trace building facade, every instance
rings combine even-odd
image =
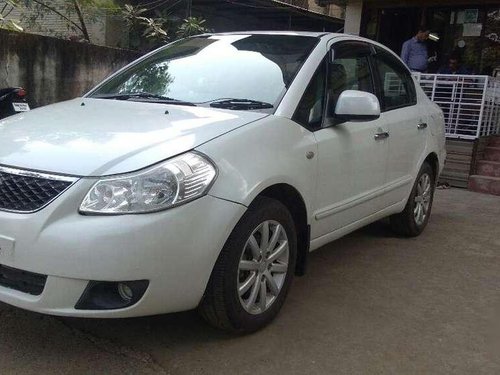
[[[333,4],[324,4],[319,0],[182,0],[176,8],[181,10],[188,5],[189,15],[200,16],[207,20],[207,27],[216,32],[242,31],[249,30],[294,30],[335,32],[343,29],[343,7]]]
[[[271,0],[272,2],[277,3],[283,3],[298,7],[309,11],[315,13],[337,18],[343,19],[345,15],[344,12],[345,8],[342,6],[320,0]]]
[[[424,24],[436,35],[437,40],[427,42],[431,56],[435,56],[435,60],[429,67],[429,72],[436,72],[440,66],[445,64],[450,56],[455,55],[459,56],[464,64],[474,73],[492,75],[500,69],[500,1],[495,0],[348,0],[325,0],[331,3],[339,4],[346,3],[346,17],[345,32],[364,36],[378,41],[386,45],[399,54],[403,43],[414,35],[419,25]]]

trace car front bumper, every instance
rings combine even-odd
[[[87,178],[79,181],[43,210],[32,214],[23,214],[0,212],[0,265],[47,276],[45,287],[39,297],[0,285],[0,301],[25,309],[54,315],[84,317],[126,317],[150,315],[188,310],[196,307],[201,299],[217,257],[230,233],[247,208],[242,205],[217,198],[208,195],[179,207],[156,213],[137,215],[105,216],[86,216],[78,213],[78,207],[86,193],[95,181]],[[134,305],[126,308],[113,310],[80,310],[74,308],[90,281],[129,281],[148,280],[149,285],[143,297]]]

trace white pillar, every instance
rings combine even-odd
[[[348,0],[347,2],[345,20],[345,25],[344,32],[348,34],[356,35],[360,35],[361,24],[363,5],[363,0]]]

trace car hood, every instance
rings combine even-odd
[[[239,127],[267,116],[265,113],[222,110],[203,107],[196,107],[137,102],[85,98],[73,100],[52,105],[14,116],[0,121],[0,165],[40,171],[80,176],[99,176],[124,173],[140,169],[192,149],[210,140]]]

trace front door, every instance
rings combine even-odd
[[[385,208],[383,199],[389,145],[387,137],[388,131],[386,124],[382,120],[348,122],[340,123],[335,117],[334,111],[337,99],[344,90],[357,90],[375,93],[373,76],[370,67],[370,60],[373,48],[367,44],[360,42],[340,42],[334,45],[333,55],[328,64],[327,75],[327,95],[325,115],[326,124],[314,133],[318,144],[318,182],[316,202],[316,210],[314,214],[315,223],[312,227],[312,238],[317,238],[365,218]]]

